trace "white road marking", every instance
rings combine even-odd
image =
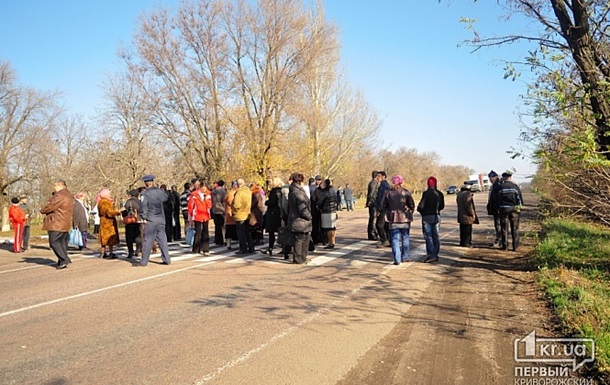
[[[57,303],[79,298],[102,292],[127,286],[171,275],[211,264],[211,262],[209,262],[171,271],[126,282],[105,287],[60,298],[13,310],[2,313],[0,313],[0,318],[3,317],[38,308],[50,305]]]

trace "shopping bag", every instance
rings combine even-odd
[[[190,227],[187,229],[186,238],[186,242],[187,244],[192,246],[194,242],[195,230],[194,228]]]
[[[69,245],[73,246],[82,247],[83,245],[82,233],[78,228],[74,228],[70,231],[69,236]]]

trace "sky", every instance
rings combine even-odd
[[[395,149],[402,147],[415,148],[421,152],[433,151],[439,154],[441,163],[467,166],[477,172],[515,170],[515,179],[523,181],[537,169],[529,157],[513,159],[506,152],[512,149],[524,150],[524,144],[517,139],[524,127],[519,116],[526,87],[524,80],[505,80],[502,61],[524,58],[528,47],[514,46],[488,49],[474,53],[469,47],[457,45],[472,35],[459,20],[463,17],[476,18],[483,33],[497,35],[517,30],[526,24],[518,20],[502,21],[503,12],[494,1],[449,0],[324,0],[327,19],[339,27],[342,44],[342,64],[352,84],[363,92],[383,122],[379,135],[379,148]],[[0,2],[0,60],[9,62],[23,85],[44,91],[61,90],[63,104],[68,111],[92,118],[103,103],[101,85],[107,74],[115,71],[121,66],[116,54],[118,47],[130,45],[138,17],[158,6],[174,8],[179,0],[21,0]]]

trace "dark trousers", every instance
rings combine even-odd
[[[142,250],[142,244],[140,226],[139,222],[134,224],[129,224],[125,226],[125,232],[126,242],[128,250],[128,256],[134,256],[134,251],[133,245],[135,242],[136,246],[135,252],[139,254]]]
[[[148,263],[155,239],[158,242],[161,253],[161,257],[164,263],[169,264],[171,263],[169,252],[165,225],[152,222],[148,222],[143,225],[143,235],[142,256],[140,264],[146,266]]]
[[[516,212],[510,212],[508,213],[502,213],[500,217],[501,221],[502,241],[501,247],[506,249],[508,245],[508,237],[509,225],[512,239],[512,248],[515,252],[518,248],[520,243],[519,225],[520,217],[520,213]]]
[[[175,221],[173,228],[173,241],[177,241],[181,239],[181,231],[180,216],[181,216],[180,212],[174,212],[173,217],[174,223]]]
[[[166,238],[169,243],[173,240],[173,223],[172,225],[173,219],[172,214],[170,211],[166,211],[165,214],[165,226]]]
[[[376,215],[376,210],[374,206],[369,206],[368,208],[369,212],[368,229],[367,227],[368,239],[371,240],[376,240],[378,239],[378,235],[375,227]]]
[[[184,210],[183,209],[182,214],[185,225],[185,232],[184,234],[185,238],[186,238],[189,226],[188,225],[188,211]]]
[[[310,239],[309,233],[301,233],[295,232],[295,241],[293,254],[294,258],[294,262],[301,264],[306,262],[308,253],[309,245],[309,237]]]
[[[321,229],[321,213],[318,209],[314,208],[312,208],[312,229],[311,236],[313,240],[314,244],[318,244],[324,241],[323,240]]]
[[[248,221],[236,221],[236,230],[239,242],[239,250],[242,252],[254,252],[254,244],[252,236],[248,228]]]
[[[380,215],[376,217],[375,227],[380,242],[385,242],[389,240],[389,227],[385,220],[384,214],[382,212]]]
[[[224,236],[225,214],[213,214],[214,228],[215,233],[214,236],[214,243],[217,245],[224,245]]]
[[[502,233],[501,222],[501,218],[500,214],[494,214],[493,217],[494,221],[495,237],[494,244],[496,244],[500,245],[502,242]]]
[[[69,234],[68,232],[52,231],[48,231],[49,241],[50,247],[58,258],[58,265],[67,264],[71,263],[71,260],[68,255],[68,244]]]
[[[27,225],[25,227],[24,225],[22,240],[22,245],[21,249],[23,250],[27,250],[29,246],[30,231],[30,227],[31,226]]]
[[[460,246],[464,246],[469,247],[472,245],[472,225],[462,224],[459,225],[460,231]]]
[[[198,221],[194,221],[194,225],[195,233],[192,250],[193,253],[209,252],[209,221],[200,222]]]

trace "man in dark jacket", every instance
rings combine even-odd
[[[227,192],[225,188],[225,183],[223,180],[219,180],[216,187],[211,191],[212,201],[212,216],[214,223],[214,243],[217,245],[224,245],[225,241],[224,238],[225,222],[226,206],[226,198]]]
[[[438,256],[440,249],[440,212],[445,208],[444,195],[437,188],[437,179],[431,175],[427,181],[428,188],[423,194],[421,200],[418,205],[417,210],[422,215],[422,229],[426,244],[426,252],[427,256],[424,262],[433,261],[438,261]]]
[[[372,178],[368,185],[367,192],[366,202],[365,206],[368,208],[369,212],[368,229],[367,227],[368,237],[369,240],[378,240],[378,236],[374,226],[376,218],[376,211],[375,207],[379,183],[380,176],[377,171],[372,171]]]
[[[169,265],[171,261],[169,254],[167,235],[165,229],[166,223],[164,211],[164,204],[169,198],[168,194],[155,186],[153,175],[147,175],[143,177],[146,188],[141,195],[140,217],[144,222],[143,228],[144,237],[142,249],[142,257],[139,264],[134,264],[134,266],[146,266],[148,262],[153,246],[155,240],[158,242],[161,253],[163,264]]]
[[[177,190],[176,184],[171,186],[170,198],[172,201],[173,213],[172,211],[173,221],[172,220],[173,228],[173,232],[172,237],[174,241],[179,241],[181,238],[181,228],[180,219],[181,213],[180,198],[180,194]]]
[[[495,236],[493,247],[501,247],[502,241],[501,219],[500,216],[499,209],[497,206],[497,200],[492,198],[496,196],[501,187],[501,181],[498,174],[493,170],[488,174],[489,180],[492,185],[490,190],[488,199],[487,208],[488,215],[493,215],[494,222]]]
[[[65,181],[61,180],[57,180],[53,185],[54,193],[45,206],[39,211],[43,214],[46,214],[43,225],[43,229],[48,231],[49,243],[52,250],[58,258],[57,269],[65,269],[71,261],[67,253],[69,232],[72,228],[73,210],[74,201],[72,195],[68,190]]]
[[[383,171],[379,171],[378,174],[379,185],[375,202],[376,218],[375,226],[377,234],[379,239],[377,247],[381,247],[383,246],[390,247],[389,238],[389,226],[386,222],[385,217],[383,214],[383,202],[386,192],[390,190],[391,188],[390,184],[387,181],[387,174]]]
[[[184,185],[184,190],[181,194],[179,198],[180,202],[180,207],[185,225],[185,239],[188,231],[188,199],[190,195],[192,190],[191,183],[186,182]]]
[[[501,246],[502,250],[507,250],[508,246],[508,226],[510,226],[512,241],[512,250],[517,251],[520,241],[519,226],[520,218],[520,214],[523,204],[523,198],[519,186],[512,181],[512,172],[509,169],[502,174],[502,182],[500,187],[496,193],[492,197],[494,206],[498,208],[500,215],[500,219],[502,235]]]

